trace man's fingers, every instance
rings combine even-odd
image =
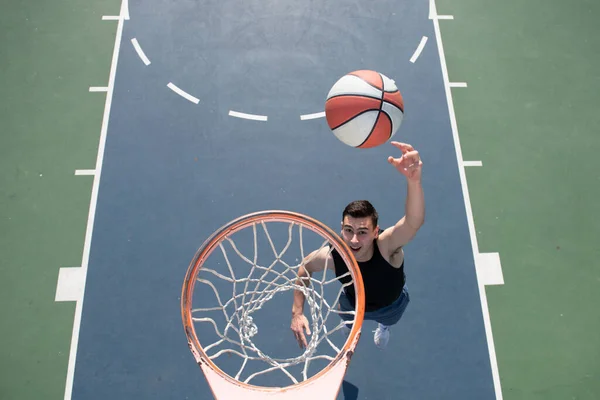
[[[305,322],[304,327],[305,328],[307,335],[309,335],[310,337],[311,333],[308,323],[306,323]]]
[[[302,332],[298,332],[300,333],[296,333],[296,338],[301,348],[305,348],[307,346],[307,342]]]
[[[301,349],[302,348],[306,348],[308,343],[305,336],[305,330],[307,335],[311,335],[311,333],[308,322],[306,319],[299,321],[292,325],[292,330],[297,341]]]
[[[405,161],[410,165],[418,164],[420,160],[420,156],[418,152],[413,150],[414,151],[410,151],[403,155],[403,158],[407,160]]]
[[[394,166],[394,167],[398,167],[401,166],[403,157],[399,158],[394,158],[390,156],[388,158],[388,162]]]
[[[414,149],[412,145],[405,143],[394,141],[393,141],[390,143],[402,151],[403,154],[410,151],[414,151]]]

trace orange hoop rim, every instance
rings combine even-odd
[[[212,234],[202,245],[198,250],[189,266],[183,283],[181,299],[181,309],[184,328],[190,350],[199,366],[205,366],[213,370],[223,379],[244,389],[262,392],[266,393],[294,389],[306,386],[319,379],[340,362],[344,362],[344,358],[350,359],[359,339],[365,311],[365,295],[361,273],[357,263],[349,248],[336,232],[318,220],[301,213],[283,210],[266,210],[247,214],[237,218],[224,225]],[[262,222],[291,222],[300,224],[327,239],[338,252],[348,267],[354,283],[356,300],[355,320],[351,331],[344,345],[336,357],[323,369],[311,377],[301,382],[282,387],[266,387],[245,383],[235,379],[220,369],[206,354],[196,335],[194,324],[192,318],[192,299],[197,275],[202,266],[218,245],[228,236],[255,223]]]

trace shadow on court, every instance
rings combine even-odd
[[[357,387],[351,383],[345,380],[342,383],[342,391],[344,400],[354,400],[358,399],[358,395],[359,391],[358,387]]]

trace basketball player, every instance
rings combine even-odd
[[[411,145],[397,142],[390,142],[403,153],[399,158],[388,157],[388,162],[407,178],[407,196],[404,216],[393,226],[381,231],[378,225],[378,215],[371,203],[365,200],[355,201],[347,205],[343,212],[341,237],[350,248],[360,268],[365,290],[365,309],[364,320],[373,320],[379,323],[374,335],[375,346],[385,348],[389,340],[391,326],[399,321],[409,302],[409,295],[405,285],[404,260],[403,246],[413,239],[424,222],[425,207],[421,179],[422,162],[418,153]],[[330,254],[330,247],[325,247],[314,251],[306,258],[310,261],[299,271],[298,285],[310,285],[310,280],[301,278],[324,269],[326,265],[339,276],[348,272],[348,268],[335,248]],[[308,321],[303,312],[305,297],[302,291],[295,289],[292,311],[291,328],[301,348],[305,348],[307,344],[305,333],[311,335]],[[353,285],[349,285],[342,292],[338,303],[342,311],[353,311],[355,302]],[[339,314],[346,321],[352,321],[355,317],[350,314]],[[351,328],[344,323],[345,334],[349,334]],[[340,278],[341,283],[349,282],[351,277]]]

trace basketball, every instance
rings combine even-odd
[[[403,121],[404,111],[403,98],[394,81],[381,73],[369,70],[358,70],[347,74],[341,78],[333,85],[328,94],[325,105],[325,114],[328,126],[340,141],[355,148],[370,148],[378,146],[389,140],[397,131]]]

